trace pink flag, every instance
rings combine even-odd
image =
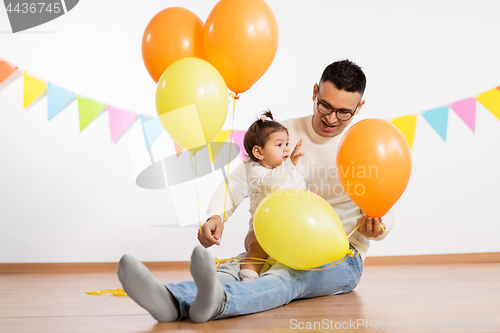
[[[466,124],[474,133],[475,129],[475,125],[476,105],[476,98],[469,98],[452,103],[449,105],[453,110]]]
[[[107,107],[108,111],[110,125],[111,141],[114,142],[119,138],[128,127],[136,118],[137,114],[132,112],[124,111],[108,105]]]
[[[232,142],[240,147],[240,151],[239,155],[241,159],[242,161],[247,155],[243,144],[243,140],[246,132],[246,130],[234,130],[232,133]]]

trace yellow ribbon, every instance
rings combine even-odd
[[[297,268],[292,266],[286,265],[277,261],[259,258],[254,258],[250,257],[244,259],[255,260],[255,262],[242,262],[242,258],[235,258],[219,259],[215,258],[216,268],[220,267],[220,265],[225,263],[228,261],[234,261],[226,263],[230,265],[249,264],[262,264],[266,263],[273,264],[279,264],[292,269],[296,270],[300,270],[317,271],[327,269],[332,267],[342,262],[350,257],[356,257],[359,255],[359,251],[350,249],[346,255],[340,260],[335,262],[329,266],[322,268]]]
[[[110,293],[114,295],[112,296],[128,296],[124,291],[123,289],[114,289],[110,290],[103,290],[91,291],[87,291],[86,294],[93,295],[97,295],[108,294]]]
[[[361,225],[360,223],[355,229],[351,231],[347,237],[348,239]],[[385,233],[385,229],[381,223],[380,227],[381,226],[383,233]]]

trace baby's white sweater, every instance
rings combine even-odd
[[[253,219],[257,207],[264,198],[272,192],[279,189],[289,189],[293,188],[307,190],[303,176],[297,171],[296,166],[292,163],[290,158],[286,159],[281,165],[273,169],[269,169],[262,166],[257,162],[251,161],[249,157],[247,156],[244,161],[248,185],[248,189],[250,201],[250,208],[249,210],[251,217],[249,222],[250,230],[253,230]]]
[[[304,178],[308,189],[314,191],[327,201],[334,209],[338,215],[347,235],[357,226],[357,219],[363,216],[362,211],[348,196],[343,189],[337,176],[336,167],[336,158],[337,150],[343,134],[330,138],[322,137],[315,132],[312,126],[312,114],[306,117],[289,119],[281,122],[289,131],[289,137],[290,147],[294,147],[300,139],[304,140],[300,151],[305,153],[296,168]],[[244,164],[240,164],[229,174],[229,185],[225,219],[227,220],[239,205],[248,195],[248,189],[246,173]],[[366,258],[370,240],[380,240],[386,237],[393,227],[393,214],[390,212],[383,217],[383,222],[386,227],[386,233],[376,238],[368,238],[356,232],[349,238],[349,242],[358,250],[363,260]],[[212,198],[207,211],[207,216],[219,215],[222,219],[224,209],[225,185],[223,181],[216,190]]]

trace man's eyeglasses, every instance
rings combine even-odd
[[[325,115],[329,115],[335,112],[336,117],[340,120],[345,121],[350,120],[354,115],[358,107],[360,102],[359,101],[354,110],[354,111],[343,109],[337,109],[333,108],[327,103],[319,98],[318,94],[317,97],[317,108],[319,112]]]

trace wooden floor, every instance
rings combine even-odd
[[[85,294],[85,291],[120,288],[120,284],[113,272],[75,273],[0,274],[0,332],[16,333],[25,332],[48,333],[93,332],[142,332],[191,331],[218,332],[223,331],[256,332],[331,331],[338,329],[360,332],[399,329],[408,332],[500,332],[500,263],[453,264],[365,266],[360,285],[350,294],[296,301],[277,309],[255,314],[199,324],[186,320],[180,322],[159,324],[144,310],[127,297],[117,297],[109,295],[94,296]],[[161,282],[178,282],[191,278],[187,270],[178,268],[173,270],[155,270],[154,274]]]

